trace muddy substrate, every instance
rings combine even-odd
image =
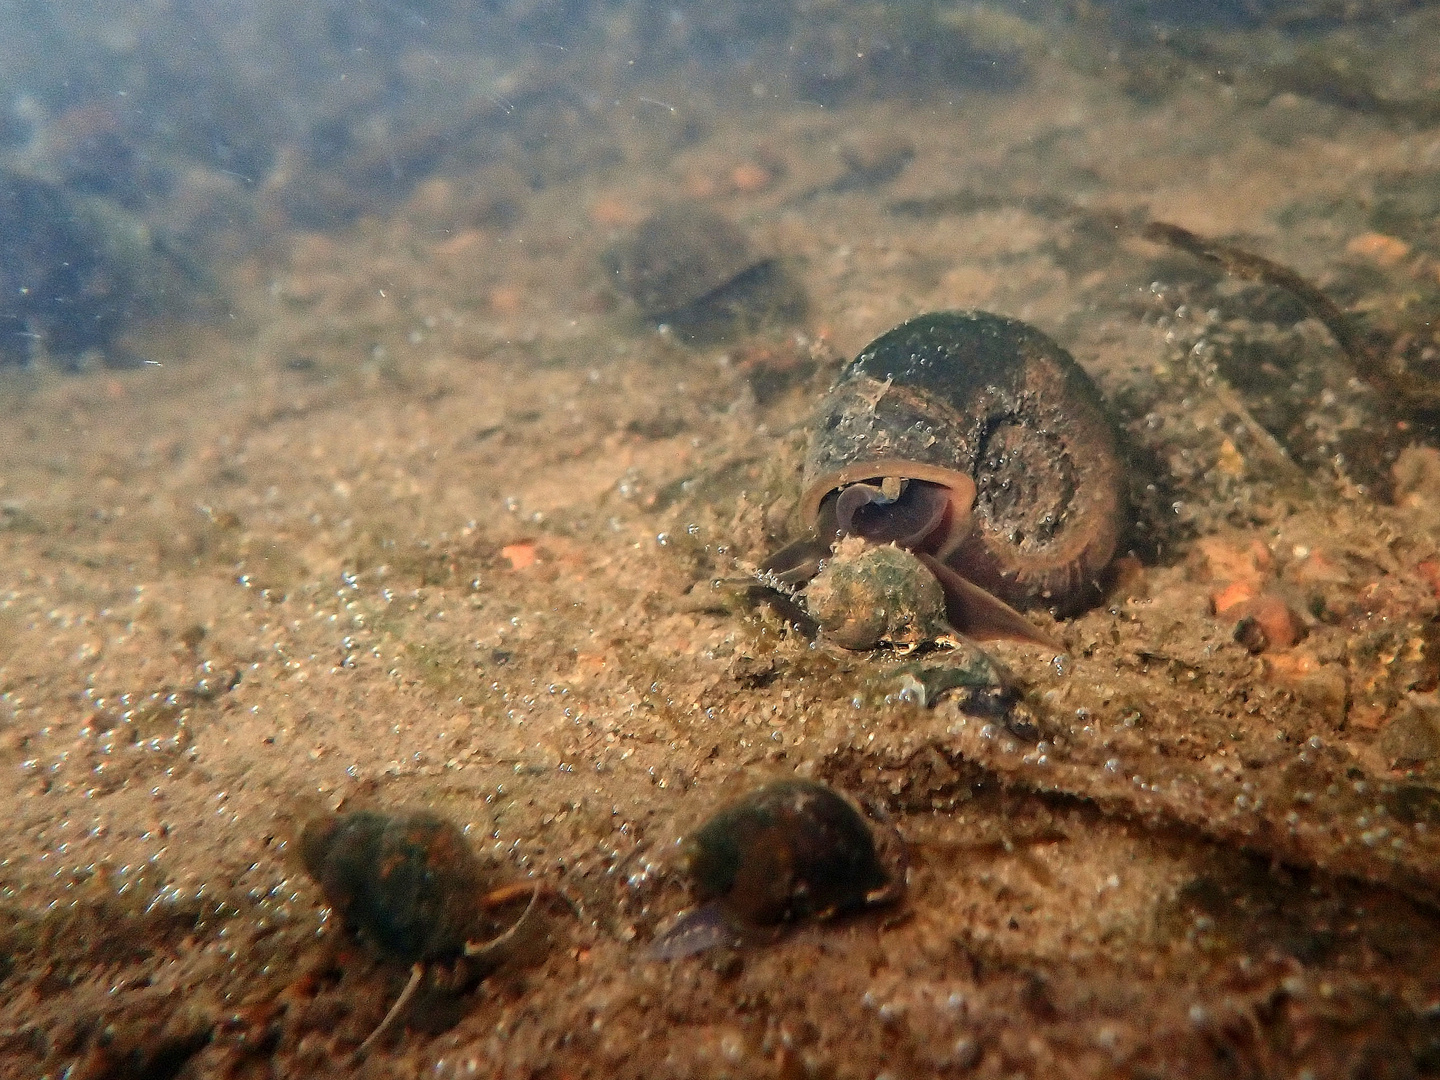
[[[1141,104],[1104,79],[1038,61],[1025,92],[1006,97],[722,114],[681,148],[632,115],[613,124],[618,155],[534,195],[517,222],[460,228],[487,177],[433,179],[399,212],[333,236],[298,235],[235,275],[236,327],[156,331],[135,348],[160,366],[81,379],[10,371],[0,398],[0,759],[6,772],[0,1055],[6,1073],[70,1077],[547,1076],[1411,1076],[1440,1071],[1440,790],[1435,785],[1440,463],[1426,450],[1427,421],[1377,397],[1305,311],[1103,224],[1142,214],[1246,242],[1324,282],[1345,270],[1354,307],[1404,289],[1427,296],[1439,252],[1375,230],[1364,203],[1383,177],[1435,174],[1435,133],[1291,97],[1257,107],[1201,85]],[[1138,471],[1128,556],[1105,603],[1069,622],[1036,616],[1067,650],[990,646],[1023,692],[1013,705],[953,692],[920,704],[915,672],[954,658],[853,655],[805,640],[729,585],[782,539],[796,495],[801,423],[839,365],[880,332],[920,310],[982,308],[1029,320],[1067,345],[1114,402]],[[343,934],[292,853],[304,817],[338,808],[429,809],[455,819],[503,877],[536,876],[561,891],[511,964],[461,993],[433,972],[407,1022],[358,1064],[350,1058],[409,978]],[[884,812],[911,845],[911,888],[900,906],[796,927],[771,944],[657,963],[644,950],[686,900],[672,841],[743,785],[795,773],[828,781]],[[693,349],[648,325],[606,284],[602,252],[653,208],[688,197],[729,215],[781,259],[809,298],[804,321]],[[1304,628],[1298,645],[1235,640],[1236,620],[1210,613],[1230,586],[1281,597]],[[842,186],[836,146],[877,129],[902,133],[916,152],[899,176]]]

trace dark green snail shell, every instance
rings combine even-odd
[[[764,926],[824,913],[853,910],[866,904],[873,893],[886,887],[890,879],[879,858],[869,825],[842,796],[821,784],[803,780],[784,780],[767,784],[716,813],[687,840],[686,847],[695,900],[702,904],[717,900],[728,918],[742,925]]]
[[[309,873],[319,883],[326,900],[356,933],[388,958],[410,963],[460,956],[476,924],[478,899],[485,891],[482,866],[456,825],[428,813],[397,817],[367,810],[315,819],[305,826],[300,841],[301,856]]]
[[[621,291],[631,297],[645,317],[661,318],[678,313],[729,284],[759,263],[744,233],[736,225],[713,211],[687,205],[666,208],[640,223],[632,232],[607,252],[604,261]]]
[[[983,312],[940,312],[915,317],[877,338],[848,365],[813,421],[804,467],[802,512],[812,514],[839,474],[867,461],[908,461],[970,475],[977,488],[972,532],[944,561],[966,579],[1016,608],[1042,604],[1064,610],[1093,595],[1096,578],[1114,556],[1124,521],[1124,468],[1115,433],[1096,385],[1067,352],[1039,330],[1018,321]]]

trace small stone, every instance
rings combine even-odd
[[[1347,253],[1365,258],[1384,268],[1390,268],[1396,266],[1410,254],[1410,246],[1399,238],[1376,232],[1367,232],[1351,239],[1346,246]]]
[[[1257,591],[1255,585],[1249,581],[1231,581],[1211,593],[1212,609],[1217,616],[1223,617],[1238,612],[1254,599]]]
[[[506,285],[493,288],[488,297],[489,304],[494,312],[499,315],[516,315],[522,310],[524,303],[524,294],[518,287]]]
[[[730,176],[730,184],[735,191],[747,194],[759,193],[769,187],[774,181],[774,174],[764,166],[754,162],[744,162],[732,169]]]
[[[1440,756],[1440,713],[1434,705],[1427,706],[1411,698],[1398,707],[1381,735],[1379,745],[1390,767],[1399,769],[1424,764]]]
[[[588,213],[592,223],[600,226],[615,228],[632,226],[644,219],[644,210],[628,198],[611,194],[599,197],[589,206]]]
[[[513,570],[524,570],[535,564],[538,558],[536,547],[533,541],[521,541],[502,547],[500,553],[502,557],[509,561]]]
[[[1306,630],[1300,619],[1283,600],[1273,594],[1259,594],[1236,610],[1240,617],[1235,630],[1235,640],[1256,654],[1274,649],[1288,649],[1305,637]]]

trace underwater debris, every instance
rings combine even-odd
[[[1288,267],[1233,245],[1205,238],[1187,229],[1170,223],[1150,221],[1141,228],[1140,235],[1150,241],[1167,244],[1203,260],[1217,263],[1233,276],[1274,286],[1285,290],[1300,300],[1308,312],[1327,328],[1360,373],[1365,374],[1372,365],[1369,352],[1349,316],[1317,287]]]
[[[1213,240],[1171,223],[1149,221],[1139,232],[1144,239],[1172,247],[1223,268],[1228,275],[1282,289],[1297,300],[1306,313],[1326,327],[1342,353],[1349,371],[1376,391],[1368,406],[1375,417],[1367,438],[1350,448],[1355,470],[1382,490],[1387,482],[1385,465],[1397,455],[1396,436],[1403,436],[1404,426],[1396,421],[1407,414],[1423,414],[1440,408],[1440,391],[1437,387],[1434,336],[1427,319],[1420,326],[1413,314],[1388,327],[1384,316],[1363,320],[1340,306],[1315,285],[1290,268],[1228,243]],[[1239,398],[1220,381],[1216,389],[1248,427],[1264,433]],[[1278,442],[1269,437],[1277,452],[1268,455],[1286,471],[1296,471]],[[1264,437],[1256,441],[1264,448]]]

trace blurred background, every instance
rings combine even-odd
[[[366,215],[385,215],[431,176],[464,178],[468,224],[505,225],[522,216],[533,193],[621,163],[637,129],[658,160],[702,139],[714,123],[764,108],[829,109],[892,97],[922,101],[1022,92],[1037,64],[1058,63],[1113,83],[1138,102],[1159,102],[1187,86],[1215,84],[1259,107],[1283,94],[1401,124],[1432,124],[1440,94],[1404,20],[1425,4],[1403,0],[1229,0],[1213,3],[1002,0],[984,4],[906,0],[888,3],[610,0],[377,0],[247,3],[0,1],[0,199],[0,356],[13,365],[44,357],[70,369],[140,362],[117,341],[133,320],[223,311],[227,268],[293,230],[338,230]],[[904,163],[874,153],[854,169],[898,170]]]

